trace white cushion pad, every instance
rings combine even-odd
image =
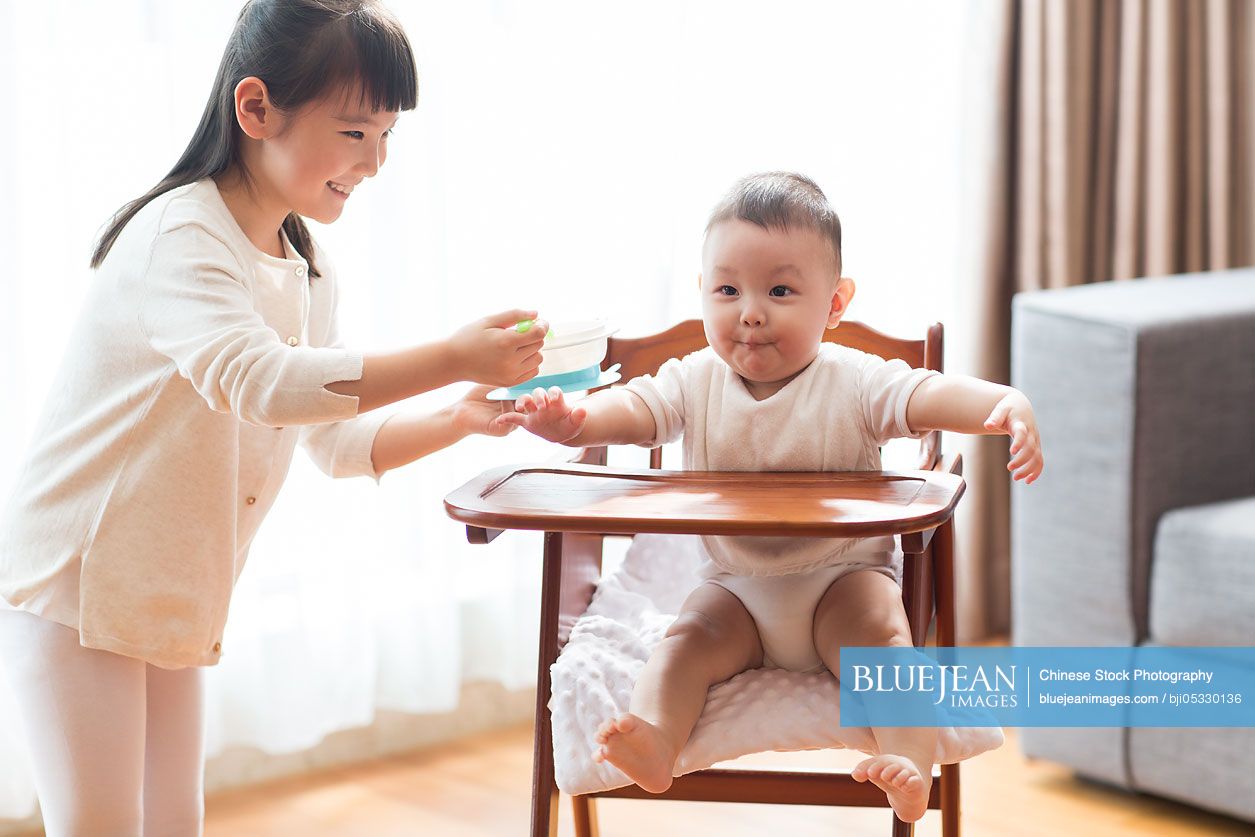
[[[607,719],[627,710],[633,686],[653,648],[662,638],[688,593],[701,582],[697,573],[702,547],[696,536],[637,535],[620,567],[602,580],[587,611],[577,621],[560,656],[552,668],[551,709],[556,779],[560,789],[569,794],[583,794],[630,785],[630,781],[612,765],[592,762],[595,730]],[[710,689],[702,716],[675,765],[674,775],[678,776],[756,751],[848,748],[876,754],[874,739],[867,728],[839,727],[839,683],[828,671],[806,674],[774,669],[748,670]],[[1004,737],[999,727],[946,727],[939,729],[937,763],[955,762],[1001,746]]]

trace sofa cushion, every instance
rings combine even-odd
[[[1175,509],[1165,514],[1158,524],[1154,547],[1151,581],[1150,634],[1153,642],[1166,645],[1247,645],[1255,635],[1255,497]]]

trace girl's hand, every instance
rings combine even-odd
[[[1010,452],[1012,457],[1007,467],[1012,472],[1015,480],[1025,480],[1025,484],[1032,484],[1040,475],[1044,467],[1044,461],[1034,414],[1028,399],[1021,393],[1017,391],[1007,395],[998,402],[984,423],[985,430],[1002,433],[1012,437]]]
[[[498,386],[514,386],[535,377],[541,362],[540,350],[549,325],[538,319],[526,332],[518,332],[515,327],[522,320],[536,320],[536,311],[512,310],[475,321],[454,333],[448,341],[453,363],[458,370],[460,379]]]
[[[514,425],[503,421],[504,415],[503,411],[508,407],[508,402],[492,401],[487,400],[486,396],[493,388],[488,386],[477,386],[468,391],[462,398],[451,406],[454,427],[462,434],[478,434],[499,437],[507,435],[515,429]]]
[[[523,427],[534,434],[551,442],[562,443],[568,442],[579,434],[587,417],[587,411],[581,407],[572,407],[566,403],[562,390],[553,386],[548,392],[539,387],[531,394],[520,397],[516,402],[515,411],[501,416],[501,421],[511,425]]]

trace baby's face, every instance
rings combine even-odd
[[[838,272],[831,246],[821,234],[805,228],[765,230],[755,224],[735,219],[717,224],[708,234],[703,251],[701,289],[705,334],[715,353],[743,378],[756,397],[766,397],[783,387],[815,358],[826,327],[836,325],[849,298],[837,294]]]

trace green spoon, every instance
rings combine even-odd
[[[523,320],[517,323],[515,328],[518,333],[524,333],[530,330],[534,323],[534,320],[527,319],[529,320]],[[554,333],[552,328],[549,328],[544,337],[544,341],[548,341],[552,338]]]

